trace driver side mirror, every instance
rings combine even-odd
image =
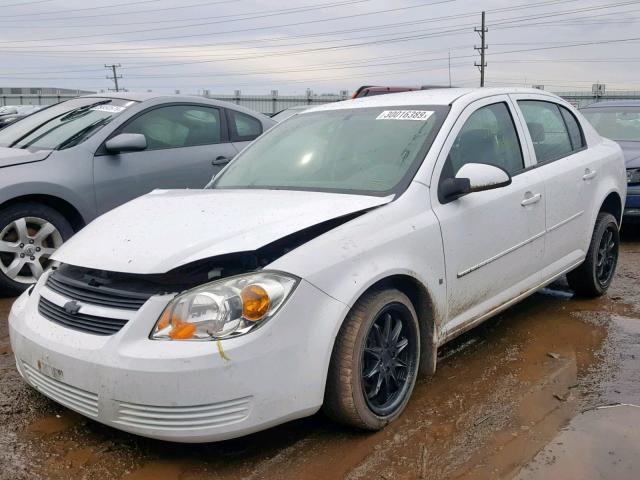
[[[111,153],[132,152],[145,150],[147,147],[146,137],[142,134],[122,133],[106,141],[105,146],[106,150]]]
[[[462,166],[454,178],[445,179],[442,185],[442,194],[444,198],[452,200],[467,194],[477,192],[499,188],[509,185],[512,181],[510,175],[504,170],[498,167],[492,165],[475,163],[469,163]]]

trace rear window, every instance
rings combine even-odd
[[[603,107],[585,108],[581,112],[598,132],[602,136],[617,141],[640,141],[640,107]]]

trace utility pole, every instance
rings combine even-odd
[[[452,86],[451,77],[451,58],[450,49],[448,52],[448,68],[449,84],[449,88],[453,87]]]
[[[115,91],[118,92],[119,88],[118,79],[122,79],[122,75],[118,75],[117,72],[117,68],[121,68],[121,64],[113,64],[109,65],[105,64],[105,68],[110,69],[112,70],[113,74],[113,76],[111,76],[107,75],[106,78],[114,81],[115,87]]]
[[[480,52],[480,63],[475,62],[475,66],[479,67],[481,76],[480,85],[483,88],[485,84],[485,69],[487,65],[485,59],[485,52],[488,47],[486,44],[486,34],[488,31],[485,21],[485,11],[482,11],[482,20],[480,28],[475,27],[474,31],[480,35],[481,43],[481,47],[474,46],[474,49]]]

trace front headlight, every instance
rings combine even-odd
[[[158,340],[215,340],[244,334],[264,323],[278,311],[298,283],[298,279],[281,273],[271,272],[260,272],[223,279],[200,286],[175,297],[164,310],[149,337]]]
[[[640,184],[640,168],[637,168],[633,169],[627,169],[627,180],[628,184]]]

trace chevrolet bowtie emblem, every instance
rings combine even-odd
[[[73,301],[68,301],[64,306],[64,308],[65,312],[71,315],[76,315],[79,311],[81,307],[80,306],[77,302]]]

